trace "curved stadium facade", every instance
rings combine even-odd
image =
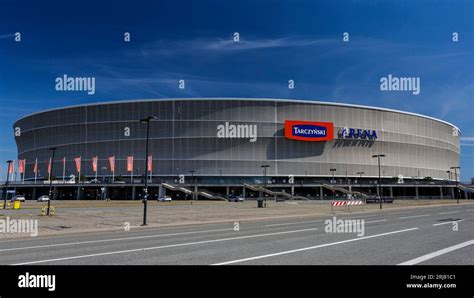
[[[400,176],[407,177],[430,177],[441,180],[447,178],[446,170],[459,163],[460,149],[458,128],[449,123],[426,116],[382,108],[344,104],[300,100],[203,98],[199,99],[168,99],[109,102],[68,107],[36,113],[18,120],[14,125],[14,129],[21,132],[16,138],[19,159],[26,159],[25,180],[31,180],[34,176],[33,168],[37,159],[39,177],[45,177],[47,172],[47,161],[50,157],[49,147],[57,147],[54,168],[55,177],[78,175],[74,159],[81,156],[81,173],[86,179],[94,176],[92,158],[98,156],[98,176],[111,177],[108,157],[115,156],[115,177],[126,177],[143,175],[145,164],[146,125],[139,123],[140,119],[153,115],[159,119],[150,123],[150,134],[149,153],[152,157],[152,176],[164,182],[182,175],[190,176],[190,171],[202,181],[214,181],[222,177],[238,177],[251,180],[262,176],[262,165],[269,165],[267,176],[274,177],[352,177],[379,177],[377,162],[371,155],[383,153],[381,176],[387,178]],[[127,156],[134,156],[133,172],[127,170]]]

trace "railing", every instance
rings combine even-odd
[[[260,192],[261,191],[268,194],[272,196],[283,196],[288,198],[290,199],[309,200],[305,197],[292,195],[290,193],[282,192],[278,192],[272,191],[267,188],[261,187],[263,186],[258,186],[254,185],[244,184],[244,187],[251,189],[251,190]]]

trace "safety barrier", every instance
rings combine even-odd
[[[47,206],[43,206],[41,209],[41,215],[43,216],[47,215],[47,211],[48,207]],[[54,215],[56,214],[55,212],[55,208],[54,206],[50,206],[50,215]]]
[[[344,207],[346,211],[350,211],[350,206],[361,206],[363,209],[364,202],[361,200],[353,200],[349,201],[332,201],[331,204],[331,211],[334,211],[334,207]]]
[[[12,210],[16,210],[21,209],[21,201],[14,201],[13,203]],[[0,209],[6,209],[10,209],[11,205],[11,203],[9,202],[6,203],[6,208],[5,205],[2,201],[0,204]]]

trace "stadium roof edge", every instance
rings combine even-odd
[[[319,101],[308,99],[303,100],[299,99],[288,99],[266,98],[243,98],[221,97],[192,97],[188,98],[164,98],[142,99],[108,101],[82,104],[54,108],[32,113],[22,117],[15,121],[15,123],[26,118],[40,114],[55,111],[66,109],[111,104],[119,104],[137,102],[167,101],[176,101],[199,100],[231,100],[254,101],[266,101],[310,103],[324,105],[348,107],[366,109],[381,111],[398,113],[403,114],[425,118],[446,124],[455,128],[460,132],[462,131],[453,124],[443,120],[421,114],[386,108],[362,105],[343,103],[329,102]]]

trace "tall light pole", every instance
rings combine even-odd
[[[9,173],[11,163],[13,163],[13,161],[11,160],[7,160],[7,175],[5,184],[4,191],[3,195],[4,201],[3,209],[6,209],[7,198],[8,194],[8,190],[9,176],[10,176]]]
[[[144,176],[144,182],[143,197],[142,201],[144,205],[143,219],[143,223],[142,226],[146,226],[148,224],[146,223],[147,217],[147,199],[148,195],[147,184],[148,178],[147,180],[148,162],[148,158],[149,136],[149,128],[151,120],[155,120],[159,119],[155,116],[147,116],[149,117],[140,120],[139,123],[144,124],[146,124],[146,139],[145,152],[145,156],[144,161],[145,159]]]
[[[460,195],[458,185],[459,187],[459,183],[458,179],[459,181],[457,174],[457,170],[461,168],[458,166],[454,166],[456,167],[452,167],[449,169],[454,169],[455,175],[456,189],[456,193],[458,193],[458,195],[456,195],[457,200],[457,204],[459,204],[459,197]]]
[[[336,171],[336,169],[335,168],[331,168],[330,170],[332,173],[332,179],[331,183],[335,182],[334,181],[334,174]]]
[[[55,152],[57,148],[58,147],[52,147],[48,149],[52,152],[50,164],[49,189],[49,197],[47,210],[47,214],[49,217],[50,213],[50,205],[52,198],[53,200],[52,183],[53,176],[54,162]]]
[[[192,177],[191,176],[191,180],[193,184],[193,188],[194,188],[192,192],[192,201],[196,200],[195,199],[196,181],[195,183],[194,177],[194,173],[197,171],[193,170],[188,171],[190,172]]]
[[[263,165],[260,167],[264,169],[264,189],[266,189],[267,179],[266,180],[267,172],[267,168],[271,167],[269,166],[271,165]],[[264,203],[265,208],[267,207],[267,203],[266,196],[267,195],[263,194],[264,195],[264,199],[265,205]]]
[[[378,155],[373,155],[372,158],[377,158],[378,160],[378,171],[379,175],[378,182],[378,191],[379,195],[380,209],[382,209],[382,201],[381,184],[381,170],[380,159],[381,157],[385,157],[387,155],[381,154],[376,154]]]
[[[451,175],[451,171],[449,170],[446,171],[448,176],[446,186],[446,191],[449,192],[449,188],[448,186],[450,182]]]
[[[103,178],[102,183],[105,183],[105,171],[107,170],[107,166],[106,168],[105,166],[101,168],[102,174],[103,177],[101,178]]]
[[[362,183],[361,178],[364,173],[365,175],[365,172],[361,171],[356,173],[359,175],[359,183],[361,187],[362,185]]]

